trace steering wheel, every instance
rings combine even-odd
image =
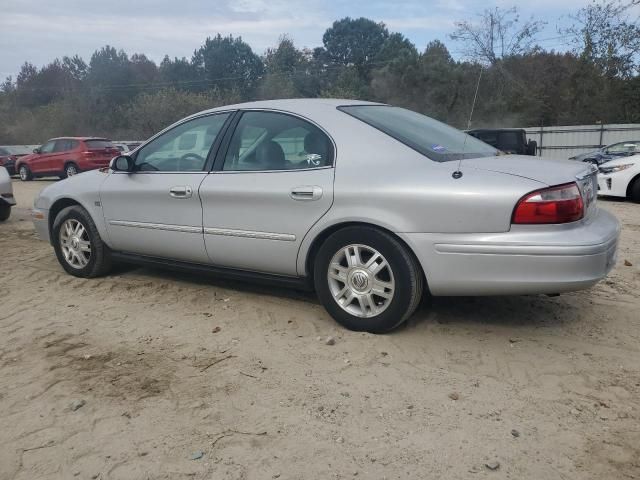
[[[180,171],[184,170],[181,167],[182,162],[189,162],[193,163],[198,162],[198,166],[197,170],[202,169],[205,159],[205,158],[197,154],[193,153],[187,153],[178,159],[177,170]]]

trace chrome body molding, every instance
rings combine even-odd
[[[202,233],[202,227],[192,226],[176,225],[129,221],[112,220],[108,223],[114,226],[118,226],[138,228],[179,232],[186,233]]]
[[[296,236],[292,234],[275,233],[269,232],[252,231],[232,229],[204,227],[204,233],[209,235],[228,236],[248,238],[272,240],[292,242],[296,241]]]

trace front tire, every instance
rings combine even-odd
[[[640,203],[640,176],[633,181],[633,183],[629,189],[629,199],[634,202],[636,203]]]
[[[25,165],[21,165],[18,171],[21,181],[29,181],[33,179],[33,176],[29,168]]]
[[[103,242],[91,217],[87,211],[80,205],[64,208],[57,216],[53,224],[52,233],[53,245],[58,261],[67,273],[77,277],[88,278],[98,277],[107,273],[111,268],[111,252],[108,246]]]
[[[3,202],[0,202],[0,221],[5,221],[10,217],[11,209],[11,205],[9,205]]]
[[[411,316],[421,300],[423,291],[423,274],[411,252],[393,236],[377,228],[356,226],[342,229],[334,233],[326,239],[320,248],[314,262],[314,283],[319,298],[329,313],[338,323],[351,330],[375,333],[385,333],[399,326]]]

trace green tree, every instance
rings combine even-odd
[[[353,65],[362,71],[365,64],[372,61],[378,54],[389,36],[389,32],[383,23],[377,23],[369,19],[363,18],[353,19],[346,17],[333,23],[332,27],[326,30],[323,36],[324,51],[326,58],[329,62],[348,66]]]

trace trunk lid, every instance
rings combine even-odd
[[[596,206],[597,192],[597,167],[589,163],[573,161],[548,159],[540,157],[513,155],[501,155],[501,156],[467,159],[462,162],[462,171],[466,167],[522,177],[537,181],[548,186],[554,186],[574,182],[578,185],[582,195],[585,207],[585,218],[591,215]]]

